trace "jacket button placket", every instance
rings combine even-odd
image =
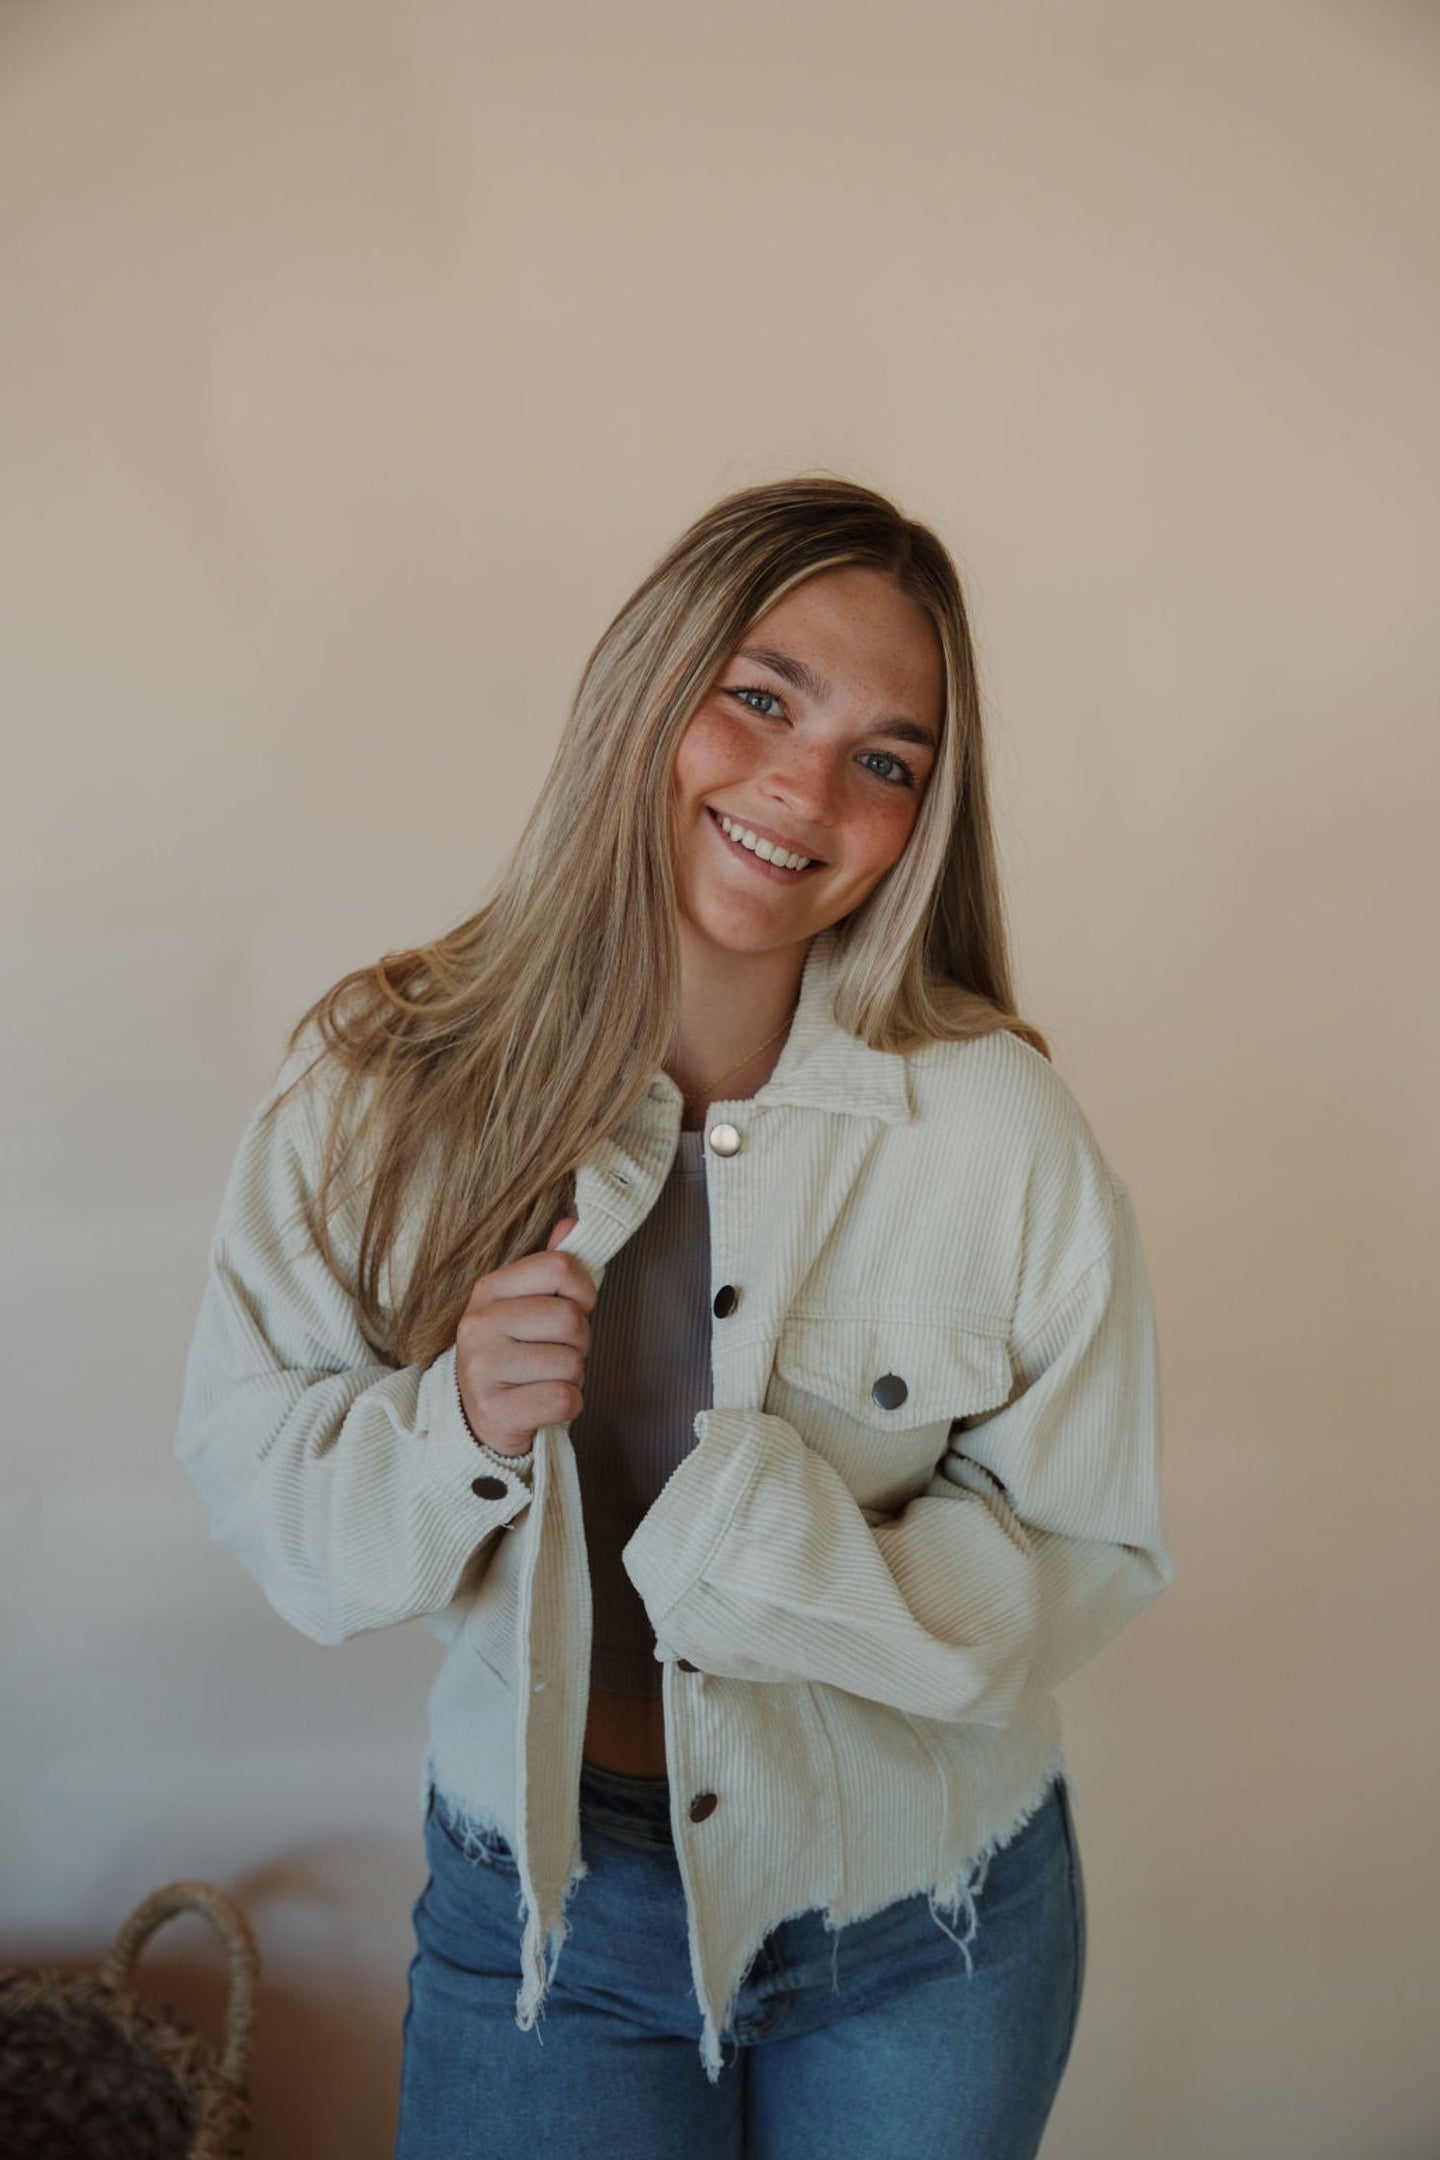
[[[734,1125],[721,1122],[710,1128],[706,1138],[713,1153],[725,1158],[738,1154],[742,1145],[742,1135]],[[738,1302],[739,1294],[735,1285],[727,1283],[720,1286],[713,1300],[712,1311],[717,1318],[726,1318],[733,1312]],[[697,1823],[708,1818],[718,1805],[718,1797],[712,1792],[702,1792],[691,1800],[688,1810],[690,1820]],[[682,1657],[677,1660],[678,1669],[694,1675],[699,1669],[690,1661]]]

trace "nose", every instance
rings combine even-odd
[[[802,743],[792,738],[781,745],[776,745],[760,784],[760,792],[776,806],[776,823],[786,814],[816,833],[832,826],[838,817],[843,773],[843,752],[821,743]]]

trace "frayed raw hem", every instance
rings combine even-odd
[[[713,2085],[718,2082],[723,2066],[718,2032],[710,2018],[706,2017],[703,2025],[700,2049],[702,2062],[709,2082]]]
[[[543,2012],[545,1999],[554,1978],[561,1951],[572,1930],[564,1910],[579,1883],[589,1872],[588,1862],[578,1853],[561,1896],[561,1910],[546,1922],[530,1900],[524,1867],[520,1865],[516,1893],[516,1916],[523,1926],[521,1949],[521,1985],[515,2000],[516,2024],[521,2031],[533,2030]],[[479,1813],[444,1796],[427,1757],[422,1779],[422,1806],[427,1811],[433,1801],[444,1808],[446,1824],[460,1842],[468,1858],[484,1863],[488,1842],[499,1836],[518,1858],[519,1845],[506,1826],[497,1819]]]
[[[837,1919],[832,1906],[824,1910],[821,1923],[832,1936],[832,1987],[838,1993],[838,1954],[843,1930],[869,1918],[907,1896],[925,1894],[931,1919],[965,1955],[967,1974],[973,1978],[973,1960],[969,1947],[978,1932],[978,1902],[994,1855],[1014,1839],[1046,1803],[1057,1779],[1066,1772],[1062,1744],[1057,1742],[1046,1762],[1036,1789],[1002,1828],[977,1849],[943,1885],[938,1880],[882,1900],[870,1908]],[[736,1981],[717,2024],[707,2012],[703,2019],[700,2053],[710,2084],[717,2083],[722,2067],[721,2034],[729,2028],[744,1980],[765,1937],[795,1913],[773,1922],[760,1934],[742,1962],[740,1978]],[[957,1922],[963,1910],[967,1923],[964,1936],[957,1936],[947,1921]]]
[[[563,1910],[579,1883],[590,1871],[582,1856],[575,1861],[561,1897],[561,1909],[547,1923],[536,1904],[529,1906],[523,1886],[520,1895],[520,1913],[525,1922],[521,1948],[522,1983],[516,1998],[516,2024],[522,2032],[532,2030],[543,2011],[545,1999],[553,1980],[563,1946],[572,1930]]]
[[[1063,1751],[1057,1744],[1046,1764],[1037,1792],[1018,1809],[1007,1824],[964,1862],[944,1893],[934,1884],[926,1891],[929,1914],[939,1929],[963,1952],[968,1976],[973,1978],[973,1960],[970,1947],[978,1930],[979,1915],[976,1901],[982,1893],[992,1858],[1028,1824],[1048,1800],[1054,1784],[1064,1771]],[[957,1936],[942,1916],[943,1912],[952,1923],[958,1921],[963,1908],[967,1923],[965,1935]]]
[[[461,1844],[467,1858],[477,1862],[484,1859],[493,1840],[498,1838],[513,1849],[511,1837],[505,1825],[496,1819],[468,1810],[445,1795],[437,1785],[434,1789],[435,1804],[443,1809],[445,1821]]]

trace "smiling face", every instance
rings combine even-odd
[[[927,613],[888,576],[870,568],[848,565],[809,577],[752,624],[686,727],[673,766],[677,893],[685,936],[734,955],[801,944],[854,911],[897,860],[910,836],[935,759],[944,713],[944,665],[938,638]],[[764,859],[754,842],[784,851],[780,862]],[[793,854],[809,858],[804,869],[791,866]]]

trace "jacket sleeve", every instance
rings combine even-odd
[[[1004,1406],[956,1431],[926,1488],[891,1519],[871,1523],[837,1472],[782,1418],[754,1410],[707,1410],[696,1416],[697,1446],[675,1471],[624,1550],[625,1564],[648,1609],[660,1656],[684,1656],[706,1673],[748,1679],[823,1682],[911,1714],[1004,1726],[1030,1691],[1049,1691],[1123,1629],[1173,1577],[1160,1515],[1157,1344],[1146,1268],[1128,1193],[1114,1180],[1106,1241],[1010,1350],[1018,1390]]]
[[[322,1644],[446,1607],[487,1539],[529,1506],[530,1457],[513,1460],[481,1448],[466,1423],[458,1392],[454,1344],[428,1365],[396,1366],[381,1359],[361,1333],[356,1306],[305,1230],[299,1211],[322,1156],[315,1087],[307,1082],[275,1108],[275,1097],[302,1066],[298,1051],[285,1064],[245,1131],[228,1180],[184,1377],[175,1451],[206,1510],[213,1538],[240,1560],[284,1619]]]

